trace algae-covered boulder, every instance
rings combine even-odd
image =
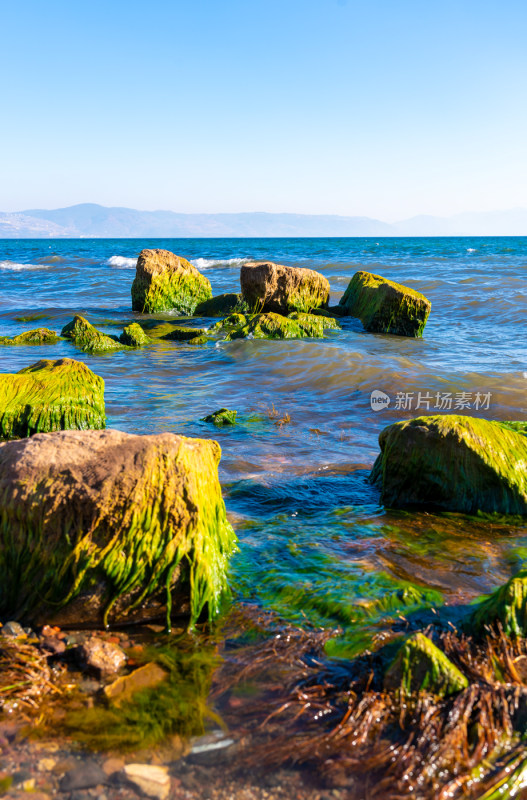
[[[54,344],[59,341],[58,335],[52,330],[45,328],[40,328],[38,329],[30,330],[12,337],[0,337],[0,344],[5,345],[35,345]]]
[[[42,360],[14,374],[0,374],[0,439],[13,439],[31,436],[35,433],[57,431],[67,429],[105,428],[104,381],[81,362],[69,359],[55,360]]]
[[[367,331],[377,333],[387,333],[415,337],[421,337],[431,309],[431,303],[425,296],[412,289],[388,280],[380,276],[364,271],[359,271],[352,278],[340,303],[341,308],[349,315],[360,319]]]
[[[180,341],[188,341],[203,337],[207,333],[206,329],[202,329],[182,326],[171,326],[171,330],[159,337],[165,340]]]
[[[381,452],[371,473],[371,480],[382,489],[381,499],[385,506],[394,508],[419,507],[474,514],[479,511],[527,515],[527,437],[499,423],[473,417],[450,415],[436,415],[420,417],[388,426],[379,435]]]
[[[213,330],[225,333],[225,340],[231,340],[241,338],[274,339],[315,338],[323,338],[325,331],[329,329],[339,329],[340,327],[334,319],[305,313],[294,312],[287,317],[273,312],[245,316],[241,314],[233,314],[214,326]]]
[[[237,413],[236,410],[231,410],[226,408],[222,408],[201,419],[208,423],[212,423],[219,427],[229,425],[235,425]]]
[[[233,293],[227,293],[216,296],[197,305],[194,311],[195,316],[215,317],[219,317],[230,314],[236,311],[243,311],[247,310],[241,294]]]
[[[72,321],[62,328],[62,336],[69,339],[78,347],[85,352],[90,354],[109,351],[120,350],[125,346],[115,337],[104,334],[99,331],[84,318],[76,314]]]
[[[468,680],[448,658],[427,636],[420,632],[412,635],[403,643],[385,674],[384,683],[385,690],[394,691],[400,690],[404,695],[413,695],[421,691],[426,691],[437,696],[444,697],[461,691],[468,686]]]
[[[286,315],[292,311],[309,312],[316,308],[328,306],[330,286],[326,278],[317,272],[306,268],[290,267],[265,261],[247,263],[241,266],[240,279],[243,298],[251,312],[275,312]]]
[[[176,310],[182,314],[191,315],[196,306],[212,297],[210,282],[190,262],[168,251],[159,249],[152,250],[144,249],[139,255],[136,268],[136,275],[131,288],[133,310],[143,313],[153,313],[171,310]]]
[[[131,347],[140,347],[149,344],[150,340],[138,323],[132,323],[125,327],[119,338],[121,344]]]
[[[220,596],[225,587],[227,560],[235,545],[235,535],[226,518],[217,471],[221,450],[216,441],[187,438],[168,433],[140,437],[110,429],[106,431],[68,431],[38,435],[26,440],[0,444],[0,616],[19,619],[32,624],[46,623],[96,626],[187,613],[195,621],[206,608],[211,617],[217,610]]]
[[[519,572],[508,581],[479,603],[471,616],[467,627],[471,633],[482,634],[487,626],[494,627],[499,623],[503,629],[506,635],[514,637],[527,637],[527,568]]]

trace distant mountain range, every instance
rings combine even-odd
[[[391,224],[367,217],[256,212],[207,214],[185,214],[168,211],[142,211],[118,207],[106,207],[95,204],[81,204],[65,208],[50,210],[34,209],[12,213],[0,212],[0,238],[120,238],[251,237],[337,237],[438,236],[527,236],[527,208],[493,212],[464,213],[445,218],[423,215]]]

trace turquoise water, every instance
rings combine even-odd
[[[367,642],[371,633],[422,607],[463,604],[500,583],[527,560],[527,529],[524,524],[451,515],[412,514],[386,511],[366,478],[378,452],[377,436],[383,427],[397,420],[435,411],[437,393],[468,404],[462,412],[494,419],[527,419],[527,238],[428,238],[419,239],[370,239],[0,240],[0,335],[9,335],[43,325],[58,331],[78,312],[107,333],[140,316],[131,312],[130,291],[137,255],[143,247],[163,247],[192,260],[210,279],[214,294],[239,290],[239,268],[245,259],[264,259],[317,269],[330,280],[333,303],[341,296],[354,272],[364,268],[420,290],[432,301],[432,312],[422,340],[366,334],[358,320],[344,319],[342,332],[330,333],[325,340],[277,341],[237,341],[196,347],[174,342],[158,342],[142,350],[95,356],[82,354],[66,341],[55,346],[2,348],[2,371],[13,372],[39,359],[68,356],[81,359],[105,379],[108,425],[136,434],[169,431],[219,439],[223,452],[220,473],[228,512],[240,538],[240,551],[232,561],[231,580],[235,599],[256,602],[299,624],[338,625],[344,629],[343,639],[353,648]],[[212,429],[199,418],[222,406],[238,409],[240,424],[231,429]],[[390,407],[380,412],[371,410],[370,393],[377,388],[391,395]],[[430,407],[414,408],[419,392]],[[36,321],[20,321],[33,314],[43,315]],[[212,320],[195,319],[197,326],[212,324]]]

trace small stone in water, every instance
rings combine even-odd
[[[146,764],[128,764],[123,768],[123,773],[127,780],[149,797],[157,798],[157,800],[166,800],[170,792],[170,778],[166,767],[148,765]]]
[[[14,621],[8,621],[1,629],[2,635],[15,637],[26,636],[26,634],[22,626],[18,622]]]
[[[107,782],[107,776],[96,762],[88,761],[74,768],[66,773],[61,780],[59,785],[61,791],[72,791],[80,789],[86,789],[104,784]]]
[[[127,656],[119,646],[111,642],[104,641],[94,637],[85,642],[80,648],[80,653],[83,660],[87,666],[96,669],[105,674],[113,674],[119,671],[127,661]]]

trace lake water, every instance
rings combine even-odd
[[[200,347],[161,340],[143,349],[96,356],[83,354],[66,341],[55,346],[2,348],[2,371],[14,372],[42,358],[74,357],[105,378],[108,425],[132,433],[173,432],[219,440],[223,452],[220,473],[227,510],[240,539],[240,550],[231,563],[231,584],[235,601],[251,601],[298,624],[340,625],[343,633],[333,648],[336,653],[356,652],[397,612],[395,598],[412,586],[420,591],[418,606],[465,603],[501,583],[527,561],[527,529],[525,524],[452,515],[384,511],[367,477],[378,452],[378,436],[383,427],[401,419],[444,410],[505,420],[527,418],[527,238],[395,238],[369,239],[0,240],[0,335],[10,335],[42,325],[59,331],[78,312],[105,332],[118,333],[123,324],[141,317],[131,311],[130,291],[137,255],[143,247],[163,247],[189,259],[210,279],[214,294],[239,290],[239,269],[245,259],[264,259],[318,270],[329,279],[334,304],[355,272],[362,268],[418,289],[433,302],[423,340],[367,334],[358,320],[343,319],[343,329],[320,340],[212,342]],[[221,430],[200,421],[201,417],[223,406],[238,410],[239,425]],[[390,395],[390,407],[373,412],[369,398],[375,389]],[[36,321],[17,321],[33,314],[43,315]],[[208,326],[214,321],[196,318],[195,325]]]

